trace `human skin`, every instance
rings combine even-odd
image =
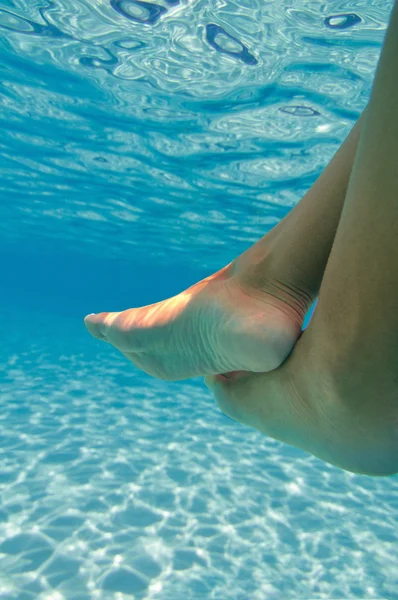
[[[168,380],[178,380],[190,377],[212,375],[234,371],[234,377],[244,372],[267,372],[276,368],[286,359],[300,335],[305,314],[318,294],[342,208],[362,123],[362,116],[329,164],[305,196],[282,221],[259,241],[227,266],[174,297],[149,306],[115,313],[102,313],[87,316],[84,323],[93,336],[111,343],[139,368],[153,376]]]
[[[253,374],[240,381],[224,381],[211,377],[206,380],[226,414],[277,438],[305,449],[326,461],[350,471],[372,475],[390,475],[398,472],[398,220],[398,83],[396,75],[396,58],[398,54],[398,1],[395,1],[362,128],[338,228],[323,276],[317,308],[310,324],[298,341],[288,359],[277,370],[264,374]]]
[[[378,68],[369,105],[349,136],[315,184],[297,206],[267,235],[225,268],[176,297],[149,307],[86,317],[86,326],[94,336],[114,344],[139,368],[170,380],[203,374],[221,409],[227,415],[268,435],[304,449],[325,461],[350,471],[372,475],[388,475],[398,472],[398,406],[397,402],[398,306],[398,246],[395,242],[398,232],[398,86],[395,76],[395,58],[398,54],[398,12],[395,4]],[[203,364],[192,363],[199,350],[202,332],[207,329],[217,298],[216,322],[228,312],[227,321],[236,330],[245,321],[251,326],[248,342],[277,325],[281,337],[289,327],[290,352],[264,373],[247,371],[260,371],[259,364],[228,380],[220,377],[214,361],[224,354],[218,364],[227,365],[229,353],[234,349],[226,327],[223,331],[224,346],[220,345],[217,336],[210,338],[217,346],[216,359],[212,354],[212,343],[201,344]],[[319,290],[319,303],[309,327],[301,334],[299,323]],[[254,361],[266,355],[275,338],[264,335],[250,359]],[[244,360],[248,355],[245,350],[240,358]],[[268,307],[264,314],[260,306]]]

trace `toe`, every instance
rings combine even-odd
[[[107,341],[108,334],[111,324],[118,313],[104,312],[96,314],[90,314],[85,317],[84,322],[85,325],[90,334],[94,337],[101,340]]]

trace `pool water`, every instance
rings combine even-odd
[[[174,383],[155,380],[131,366],[113,348],[89,337],[81,321],[86,313],[148,304],[171,296],[228,263],[278,223],[301,198],[333,155],[367,102],[392,2],[364,1],[350,2],[259,1],[245,2],[101,1],[0,0],[0,187],[0,250],[2,259],[0,299],[0,596],[1,600],[197,600],[398,599],[397,477],[371,478],[342,471],[302,451],[273,440],[222,415],[201,378]]]

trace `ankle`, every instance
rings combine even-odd
[[[272,276],[269,272],[265,273],[255,268],[249,269],[244,273],[239,276],[240,285],[245,288],[251,290],[252,296],[257,291],[262,294],[266,293],[270,302],[274,299],[275,303],[275,307],[279,308],[283,307],[286,313],[302,324],[306,315],[312,304],[312,299],[308,292],[302,286],[298,286],[295,282],[285,280],[281,277]]]
[[[317,296],[317,290],[312,290],[300,276],[301,270],[294,265],[294,259],[289,261],[285,253],[284,257],[263,239],[240,256],[228,266],[227,271],[229,275],[235,277],[242,288],[249,290],[251,294],[256,293],[267,293],[271,302],[274,297],[276,307],[286,306],[289,313],[294,315],[301,323]]]

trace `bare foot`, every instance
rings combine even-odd
[[[152,376],[166,380],[182,380],[187,378],[233,372],[267,372],[280,366],[290,353],[300,334],[305,312],[300,302],[282,300],[265,289],[259,289],[242,282],[236,272],[236,265],[231,264],[174,297],[152,305],[120,312],[105,312],[85,317],[86,328],[95,337],[111,343],[140,369]]]

